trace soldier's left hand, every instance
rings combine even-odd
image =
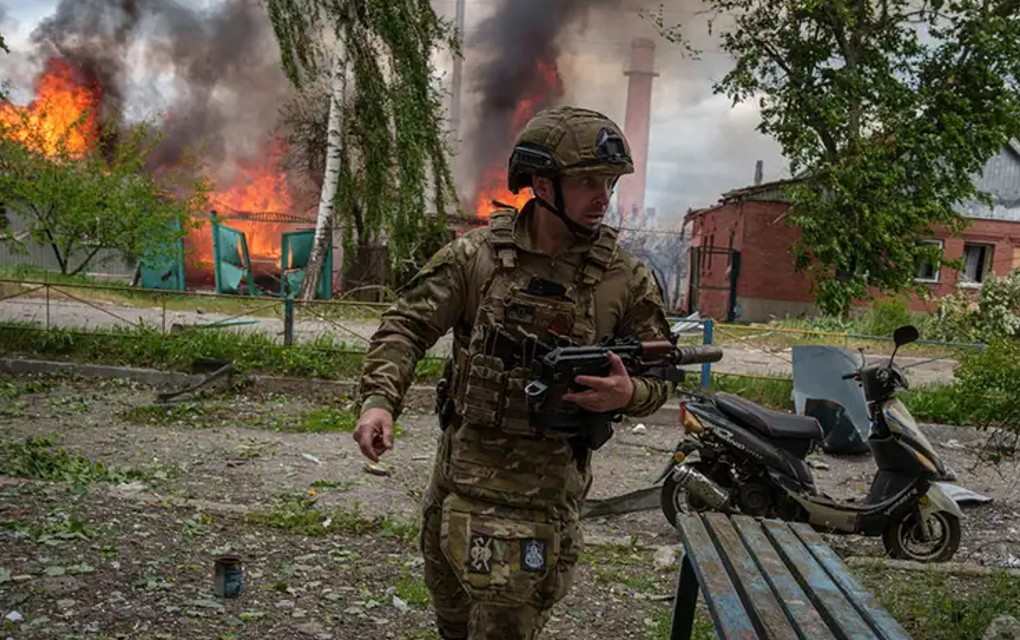
[[[574,403],[586,410],[596,412],[607,412],[621,409],[629,403],[634,393],[634,385],[621,359],[613,352],[608,353],[610,368],[609,375],[604,377],[581,375],[575,377],[576,384],[587,386],[588,390],[563,395],[563,400]]]

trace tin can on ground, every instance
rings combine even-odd
[[[228,598],[239,596],[243,592],[244,580],[244,565],[239,555],[224,555],[216,558],[214,564],[214,592],[216,596]]]

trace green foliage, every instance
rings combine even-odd
[[[879,601],[895,619],[902,623],[910,637],[919,640],[970,640],[983,637],[985,631],[995,618],[1002,615],[1020,616],[1020,578],[1002,573],[984,577],[965,577],[936,572],[894,571],[875,566],[855,569],[865,588],[875,593]]]
[[[203,428],[213,426],[208,420],[213,412],[208,408],[200,404],[191,402],[185,402],[174,404],[161,404],[135,407],[118,413],[118,418],[131,424],[143,426],[180,426],[192,428]]]
[[[134,470],[122,470],[70,453],[61,447],[57,447],[53,438],[36,437],[20,441],[6,440],[0,448],[0,474],[18,477],[34,478],[47,481],[66,482],[78,485],[85,485],[95,482],[123,483],[145,478],[144,474]]]
[[[1020,270],[1015,270],[1005,277],[989,276],[982,284],[976,296],[971,291],[959,290],[953,295],[939,301],[939,308],[932,321],[926,328],[925,335],[933,338],[947,340],[990,341],[999,338],[1020,339]]]
[[[813,272],[817,302],[828,314],[845,315],[854,299],[867,299],[874,290],[896,292],[913,288],[917,265],[932,254],[932,246],[921,243],[939,225],[958,232],[965,222],[954,210],[961,202],[990,202],[974,185],[987,160],[1000,151],[1009,138],[1020,134],[1020,50],[1012,44],[1020,40],[1020,16],[1011,0],[918,3],[908,0],[877,3],[847,0],[767,2],[756,0],[707,0],[722,25],[721,47],[735,59],[734,67],[714,87],[735,102],[755,100],[763,118],[757,130],[778,140],[797,180],[788,186],[792,206],[787,221],[803,233],[795,248],[798,268]]]
[[[887,299],[874,302],[865,317],[861,327],[865,335],[888,337],[892,335],[894,330],[901,326],[915,323],[915,314],[909,311],[903,299]]]
[[[901,398],[916,419],[923,422],[958,425],[974,425],[974,415],[967,399],[968,390],[959,385],[931,385],[910,390],[901,394]],[[793,411],[792,395],[793,387],[792,380],[776,378],[750,378],[736,375],[714,374],[712,378],[711,390],[717,392],[728,392],[777,411]]]
[[[313,432],[317,433],[328,432],[353,432],[357,422],[357,417],[351,410],[327,406],[323,406],[304,412],[299,418],[296,424],[284,424],[279,427],[280,431],[301,432]]]
[[[1015,439],[1020,437],[1020,341],[1000,338],[988,343],[985,349],[965,358],[957,372],[958,390],[966,411],[971,417],[973,423],[983,427],[1003,429]]]
[[[46,128],[31,122],[26,112],[24,123],[0,124],[0,200],[24,216],[30,239],[52,249],[63,274],[75,275],[86,269],[102,250],[111,250],[128,259],[135,259],[167,246],[184,231],[173,231],[173,221],[186,230],[190,215],[204,200],[209,187],[202,181],[189,181],[186,169],[169,170],[157,177],[146,173],[146,160],[158,138],[149,126],[142,124],[129,131],[94,133],[85,116],[65,131],[55,141],[44,136]],[[90,144],[82,151],[74,141],[90,141],[100,139],[104,144]]]
[[[776,378],[752,378],[722,374],[716,374],[712,376],[711,387],[712,391],[730,393],[776,410],[790,411],[793,407],[792,395],[793,385],[792,380]]]
[[[363,514],[357,502],[351,507],[335,507],[331,509],[321,509],[311,491],[303,494],[282,494],[275,497],[269,510],[249,513],[246,520],[251,523],[265,525],[284,530],[294,534],[314,536],[322,536],[334,533],[343,533],[357,535],[376,534],[395,539],[410,546],[416,542],[419,530],[417,522],[407,522],[389,513],[383,516],[371,518]]]
[[[441,93],[435,84],[434,51],[447,47],[459,56],[459,45],[451,24],[439,17],[428,0],[366,0],[341,4],[324,0],[267,0],[267,7],[280,48],[285,72],[302,92],[290,108],[288,120],[299,125],[290,144],[305,147],[300,153],[320,181],[323,168],[315,158],[324,155],[330,91],[327,71],[339,40],[346,62],[345,98],[342,104],[342,163],[335,203],[342,218],[348,257],[352,260],[360,246],[366,246],[385,235],[394,281],[400,282],[434,251],[445,235],[447,209],[457,201],[449,164]]]

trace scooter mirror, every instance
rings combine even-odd
[[[919,338],[919,333],[917,328],[912,325],[905,325],[896,329],[893,334],[894,343],[898,347],[914,342]]]

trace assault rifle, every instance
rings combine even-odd
[[[670,382],[683,381],[684,372],[679,366],[698,363],[717,362],[722,359],[723,351],[717,346],[677,346],[668,340],[640,341],[632,337],[594,346],[557,347],[534,361],[532,368],[535,378],[525,388],[527,404],[530,412],[539,412],[554,408],[561,403],[563,394],[586,390],[585,386],[576,383],[575,378],[580,375],[604,377],[610,373],[609,352],[619,356],[630,375],[654,376]]]

